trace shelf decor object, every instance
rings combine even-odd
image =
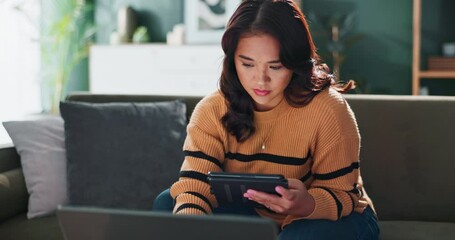
[[[455,42],[446,42],[442,44],[442,53],[444,57],[455,57]]]
[[[215,1],[201,0],[186,0],[184,7],[184,22],[186,26],[186,44],[216,44],[221,42],[221,38],[226,24],[240,2],[240,0],[219,0]]]

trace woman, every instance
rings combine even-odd
[[[180,172],[180,179],[171,187],[170,192],[164,192],[154,201],[157,209],[167,201],[175,214],[207,214],[219,211],[215,197],[210,192],[210,187],[207,182],[207,173],[220,171],[231,172],[271,174],[283,174],[288,180],[289,188],[275,187],[279,195],[269,194],[249,189],[243,196],[264,205],[269,209],[254,209],[254,213],[273,220],[282,227],[279,239],[377,239],[379,230],[372,203],[363,188],[359,168],[359,153],[360,139],[354,115],[349,106],[340,93],[352,88],[352,82],[344,86],[336,84],[325,65],[321,65],[304,16],[294,2],[289,0],[248,0],[242,2],[231,18],[222,39],[222,47],[225,53],[219,91],[204,98],[195,108],[187,129],[188,134],[184,146],[186,156]],[[253,214],[250,210],[236,209],[236,213]]]

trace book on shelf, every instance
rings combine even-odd
[[[438,71],[455,71],[455,57],[445,57],[437,56],[433,56],[428,58],[428,70],[433,71],[437,70]]]

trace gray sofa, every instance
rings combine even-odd
[[[345,95],[356,115],[362,139],[361,158],[361,169],[367,191],[373,200],[380,219],[381,239],[455,239],[455,175],[452,171],[455,167],[455,97],[359,95]],[[63,239],[55,216],[27,220],[26,215],[28,197],[20,164],[20,158],[13,147],[1,147],[0,152],[0,239]],[[179,98],[186,102],[189,116],[200,97],[105,95],[96,95],[85,93],[77,93],[69,96],[67,100],[90,102],[126,102],[135,101],[140,102],[161,101]],[[161,186],[162,190],[169,186]]]

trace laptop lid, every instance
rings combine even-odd
[[[171,240],[179,240],[183,239],[188,240],[253,240],[257,239],[266,240],[275,240],[277,237],[277,225],[271,220],[253,216],[223,215],[174,215],[170,213],[145,211],[110,209],[86,207],[60,206],[57,210],[57,217],[64,236],[66,240],[104,240],[136,239]]]

